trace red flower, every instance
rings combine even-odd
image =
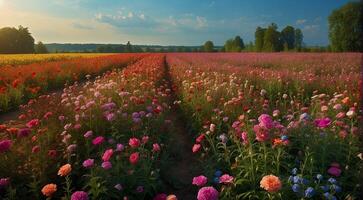
[[[133,153],[132,153],[129,158],[130,163],[134,165],[137,164],[138,160],[139,162],[139,153],[137,152]]]

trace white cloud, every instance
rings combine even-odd
[[[307,22],[307,20],[305,19],[299,19],[296,21],[296,25],[301,25]]]
[[[303,27],[303,31],[311,33],[315,33],[316,32],[320,29],[320,25],[312,24],[314,25],[306,25]]]

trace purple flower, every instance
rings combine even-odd
[[[116,147],[116,151],[123,151],[124,149],[124,145],[122,144],[117,144]]]
[[[0,188],[3,188],[9,185],[10,182],[10,178],[1,178],[0,181]]]
[[[116,104],[112,102],[108,103],[107,103],[101,106],[102,109],[105,110],[110,110],[116,107]]]
[[[83,167],[87,168],[91,168],[94,164],[94,159],[88,159],[84,161],[82,165],[83,165]]]
[[[86,138],[88,138],[92,137],[93,133],[94,132],[90,130],[88,131],[84,134],[85,139]]]
[[[123,189],[123,188],[121,184],[117,184],[113,187],[116,189],[120,191]]]
[[[117,116],[113,113],[107,113],[105,117],[106,117],[107,121],[113,121],[116,117]]]
[[[103,167],[106,171],[107,170],[112,168],[112,166],[111,162],[107,161],[102,163],[102,169]]]
[[[20,128],[17,135],[20,139],[22,137],[26,137],[31,133],[31,129],[27,128],[22,128],[21,130]]]
[[[138,193],[142,193],[144,191],[144,187],[142,186],[138,186],[136,189],[136,190]]]
[[[86,192],[82,191],[78,191],[74,192],[71,196],[71,200],[88,200],[89,198],[88,199],[88,194]]]
[[[325,128],[329,126],[331,122],[330,118],[326,117],[325,118],[317,119],[316,118],[314,122],[317,127],[321,128]]]
[[[9,150],[12,144],[12,141],[7,139],[5,140],[0,141],[0,153],[2,153]]]
[[[218,200],[219,193],[218,192],[214,187],[205,187],[201,188],[198,192],[197,199],[200,200]]]
[[[132,112],[132,118],[140,118],[140,114],[138,112],[134,112],[133,114]]]

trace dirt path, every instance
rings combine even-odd
[[[168,192],[174,194],[178,197],[178,200],[191,200],[196,199],[196,188],[192,184],[192,178],[195,176],[200,175],[201,172],[200,163],[197,158],[192,152],[193,140],[191,133],[186,129],[185,124],[185,120],[183,120],[183,116],[181,115],[181,111],[178,105],[173,105],[172,111],[169,118],[173,123],[173,128],[168,150],[170,154],[170,159],[171,167],[166,170],[161,172],[163,180],[167,185]],[[170,88],[172,88],[173,83],[171,78],[170,73],[169,67],[165,60],[165,77],[168,82]],[[171,99],[173,103],[177,98],[173,90],[172,92]]]

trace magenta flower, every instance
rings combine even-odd
[[[195,177],[194,176],[192,183],[192,184],[197,186],[199,187],[204,186],[207,182],[208,180],[206,179],[208,178],[202,175],[199,176]]]
[[[205,187],[201,188],[198,192],[197,199],[200,200],[218,200],[219,193],[218,192],[214,187]]]
[[[87,168],[91,168],[94,164],[94,159],[88,159],[84,161],[82,165],[83,165],[83,167]]]
[[[133,148],[137,148],[140,144],[140,140],[136,138],[130,138],[129,141],[129,145]]]
[[[31,129],[27,128],[21,128],[23,129],[19,129],[18,132],[17,136],[20,138],[23,137],[28,137],[26,136],[30,135],[31,131]]]
[[[0,188],[3,188],[9,185],[10,182],[10,178],[1,178],[0,181]]]
[[[112,168],[112,166],[111,162],[107,161],[105,162],[103,162],[101,166],[103,167],[101,168],[105,168],[103,169],[107,170]]]
[[[88,200],[89,198],[88,199],[88,194],[86,192],[82,191],[78,191],[74,192],[71,196],[71,200]]]
[[[96,137],[96,138],[92,140],[93,145],[98,145],[102,144],[105,140],[104,137],[100,136]]]
[[[0,153],[6,152],[7,151],[11,148],[12,144],[12,141],[7,139],[5,140],[0,141]]]
[[[163,193],[159,194],[158,194],[152,199],[155,200],[167,200],[167,195]]]
[[[270,129],[274,127],[273,125],[274,125],[273,121],[270,115],[265,114],[261,114],[263,115],[260,115],[259,119],[258,117],[259,125],[262,127],[266,127],[264,128]]]
[[[337,163],[332,163],[330,166],[330,167],[327,172],[329,172],[327,173],[333,176],[338,177],[341,175],[342,170],[340,169],[340,165]]]
[[[314,122],[315,124],[318,128],[324,128],[328,127],[331,123],[331,122],[330,118],[326,117],[325,118],[317,119],[316,118]]]
[[[268,130],[264,127],[262,127],[259,125],[255,125],[253,128],[253,129],[256,134],[256,140],[260,142],[263,142],[269,139],[269,134]]]
[[[113,149],[109,149],[105,151],[102,157],[102,159],[104,162],[109,161],[111,157],[113,154]]]
[[[226,183],[224,184],[231,183],[232,183],[234,178],[234,177],[227,174],[222,175],[219,179],[220,183]]]

